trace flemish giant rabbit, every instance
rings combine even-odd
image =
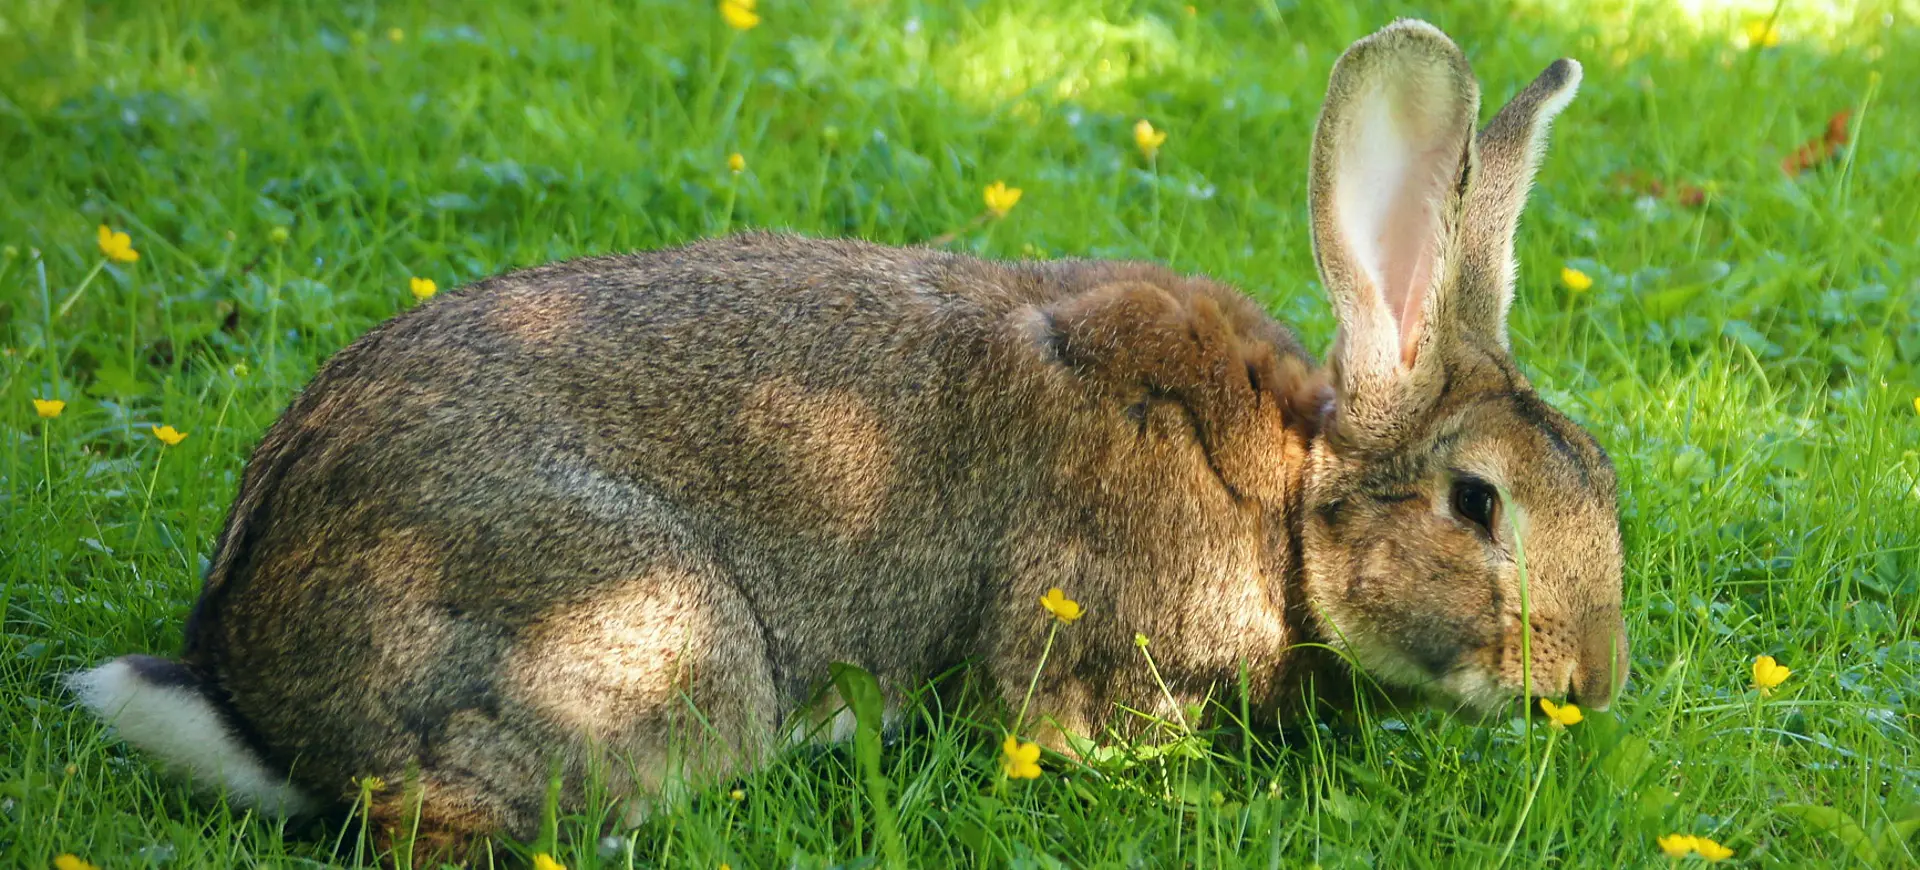
[[[1580,66],[1558,60],[1475,135],[1479,91],[1461,52],[1436,28],[1403,20],[1356,44],[1336,63],[1313,144],[1309,186],[1314,254],[1340,326],[1324,369],[1283,326],[1234,289],[1146,264],[1081,261],[998,263],[932,250],[753,233],[659,252],[564,262],[492,278],[391,320],[332,357],[253,454],[176,661],[130,655],[71,678],[79,697],[129,740],[257,805],[294,813],[344,801],[367,774],[405,785],[375,795],[375,822],[446,843],[537,830],[552,770],[575,805],[590,770],[637,804],[682,775],[695,784],[735,775],[776,749],[816,710],[829,662],[855,662],[900,688],[972,659],[1017,703],[1048,629],[1036,598],[1060,585],[1090,613],[1059,640],[1033,708],[1060,733],[1097,734],[1119,704],[1155,711],[1166,704],[1132,644],[1145,633],[1172,694],[1184,704],[1248,675],[1252,701],[1272,709],[1300,666],[1299,643],[1338,647],[1383,682],[1477,714],[1512,710],[1528,691],[1604,707],[1627,677],[1614,472],[1596,441],[1537,397],[1507,350],[1516,227],[1552,118],[1575,93]],[[1532,674],[1521,673],[1524,557]]]

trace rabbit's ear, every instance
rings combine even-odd
[[[1437,397],[1443,374],[1431,351],[1453,257],[1457,219],[1471,161],[1479,90],[1462,52],[1434,26],[1403,19],[1354,44],[1335,64],[1313,143],[1309,192],[1315,259],[1340,325],[1331,361],[1336,379],[1336,422],[1341,437],[1360,442],[1395,443]]]
[[[1507,313],[1514,295],[1515,267],[1514,242],[1518,223],[1537,169],[1544,156],[1550,122],[1573,99],[1581,80],[1582,66],[1570,59],[1557,60],[1503,108],[1477,136],[1476,152],[1463,207],[1458,245],[1460,256],[1459,281],[1447,314],[1452,325],[1468,333],[1495,336],[1503,348],[1508,346]]]

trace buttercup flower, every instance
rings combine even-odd
[[[103,254],[111,260],[122,263],[131,263],[139,260],[139,253],[132,247],[129,235],[124,232],[117,232],[103,224],[98,227],[98,244]]]
[[[1694,837],[1694,851],[1709,862],[1717,862],[1727,859],[1734,854],[1732,850],[1713,840],[1705,837]]]
[[[533,865],[535,870],[567,870],[566,866],[555,859],[546,853],[540,853],[535,856]]]
[[[386,784],[383,779],[377,776],[368,776],[354,780],[354,784],[359,788],[369,793],[377,793],[382,791],[386,788]]]
[[[1784,682],[1791,675],[1791,669],[1778,664],[1773,656],[1761,655],[1756,658],[1752,666],[1754,686],[1762,691],[1763,695],[1770,694],[1771,690]]]
[[[66,853],[56,857],[53,862],[53,866],[58,870],[100,870],[99,867],[71,853]]]
[[[1140,119],[1133,128],[1134,138],[1137,146],[1143,155],[1150,160],[1155,158],[1159,149],[1167,138],[1167,133],[1155,129],[1151,122],[1146,119]]]
[[[1920,396],[1916,396],[1913,401],[1913,406],[1915,410],[1916,414],[1920,414]]]
[[[735,789],[729,792],[729,799],[737,803],[743,801],[745,797],[744,791],[740,789]]]
[[[721,16],[729,26],[737,30],[745,31],[754,28],[762,21],[756,10],[756,0],[722,0],[719,6]]]
[[[290,239],[290,230],[284,226],[274,226],[269,232],[268,237],[270,242],[276,245],[284,244]]]
[[[1657,843],[1662,852],[1669,857],[1677,859],[1685,857],[1690,854],[1696,854],[1709,862],[1718,862],[1726,859],[1735,854],[1732,850],[1709,838],[1675,833],[1657,838]]]
[[[1673,834],[1657,838],[1657,843],[1662,852],[1666,855],[1673,858],[1682,858],[1693,852],[1696,839],[1689,835]]]
[[[1548,716],[1552,727],[1562,728],[1581,723],[1584,718],[1582,711],[1573,703],[1561,705],[1543,697],[1540,701],[1541,710]]]
[[[164,426],[150,426],[153,436],[168,446],[175,446],[185,439],[188,433],[181,432],[169,425]]]
[[[1023,743],[1015,736],[1009,735],[1004,742],[1002,748],[1001,766],[1009,779],[1033,779],[1041,776],[1041,769],[1038,763],[1040,748],[1035,743]]]
[[[1084,612],[1079,603],[1071,599],[1066,598],[1062,589],[1055,587],[1050,589],[1040,599],[1041,606],[1063,623],[1069,624],[1080,618]]]
[[[1781,36],[1778,29],[1772,22],[1762,19],[1756,19],[1746,23],[1743,28],[1749,47],[1771,48],[1778,46],[1781,41]]]
[[[411,277],[409,285],[410,291],[416,300],[424,301],[432,297],[437,291],[437,285],[433,280],[419,277]]]
[[[727,159],[727,164],[730,171],[737,174],[743,172],[746,167],[746,162],[742,154],[736,152],[729,155]]]
[[[63,411],[66,404],[63,400],[53,399],[36,399],[31,400],[37,414],[40,418],[49,419],[57,418]]]
[[[983,196],[987,209],[996,218],[1003,217],[1015,207],[1023,193],[1022,189],[1009,187],[1002,181],[997,180],[985,188]]]
[[[1585,273],[1572,267],[1564,267],[1561,272],[1561,279],[1564,285],[1576,292],[1583,292],[1589,290],[1593,284],[1593,279]]]
[[[1134,637],[1134,643],[1138,648],[1145,649],[1149,646],[1150,642],[1149,638],[1142,633],[1136,633]]]

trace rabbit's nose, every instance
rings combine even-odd
[[[1583,642],[1579,658],[1574,668],[1569,689],[1569,699],[1588,710],[1605,711],[1626,681],[1630,669],[1624,620],[1601,629],[1590,632]]]

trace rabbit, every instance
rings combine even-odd
[[[1548,695],[1603,709],[1628,677],[1615,472],[1597,441],[1538,397],[1508,350],[1517,223],[1552,120],[1575,94],[1581,67],[1557,60],[1477,133],[1478,87],[1460,50],[1434,26],[1403,19],[1352,45],[1336,63],[1311,147],[1311,247],[1338,326],[1323,366],[1292,332],[1235,288],[1152,264],[1077,260],[994,262],[938,250],[755,232],[646,253],[588,258],[511,272],[434,299],[375,328],[329,359],[254,450],[175,660],[129,655],[69,678],[78,698],[132,744],[258,808],[295,815],[350,803],[368,780],[374,826],[455,848],[492,836],[535,836],[554,780],[563,809],[584,806],[590,781],[644,814],[650,799],[740,776],[792,744],[846,731],[824,686],[831,662],[857,663],[898,694],[964,662],[1017,705],[1050,631],[1039,597],[1059,586],[1087,612],[1059,634],[1031,705],[1046,745],[1129,727],[1117,707],[1169,714],[1222,688],[1275,712],[1310,674],[1364,671],[1383,686],[1470,716],[1510,714]],[[1164,693],[1134,643],[1149,637]]]

